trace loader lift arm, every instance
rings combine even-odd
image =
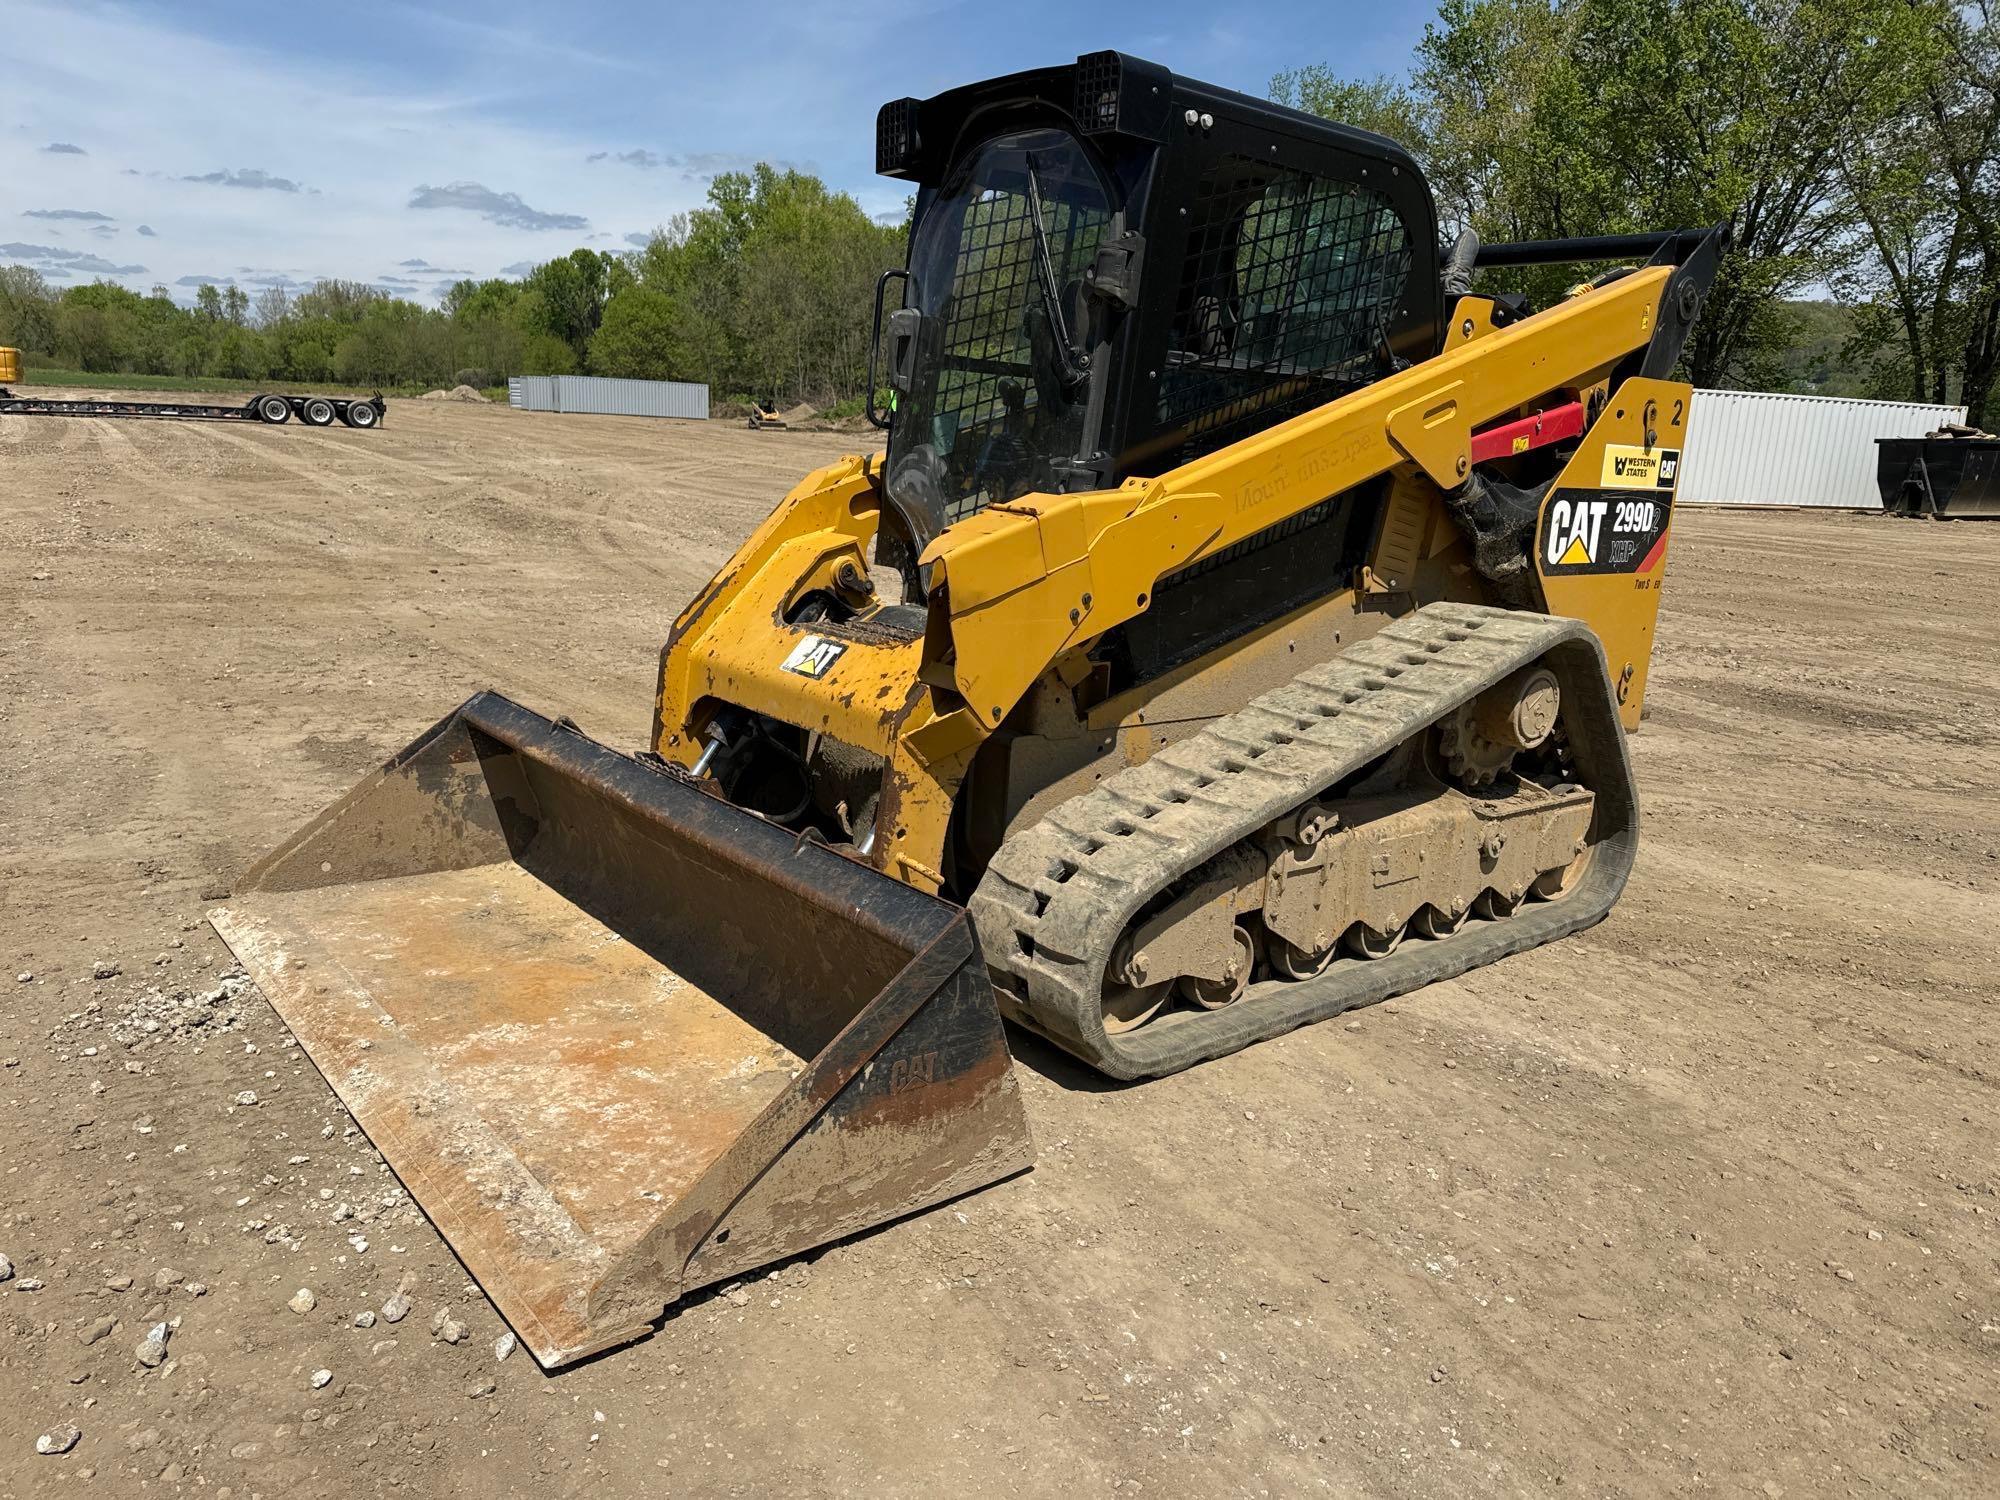
[[[987,507],[932,543],[923,560],[937,569],[951,623],[952,677],[970,715],[990,733],[1057,654],[1142,612],[1157,579],[1282,521],[1326,497],[1411,461],[1442,489],[1455,489],[1470,474],[1472,433],[1558,388],[1579,389],[1610,378],[1632,354],[1649,349],[1675,269],[1654,266],[1590,291],[1157,478],[1129,480],[1118,490],[1023,497]]]

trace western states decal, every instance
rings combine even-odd
[[[1629,445],[1608,444],[1604,450],[1600,484],[1604,488],[1641,489],[1671,492],[1676,484],[1680,454],[1678,449],[1650,449]]]
[[[1656,565],[1663,549],[1672,503],[1671,488],[1638,496],[1629,489],[1608,488],[1599,490],[1558,490],[1548,501],[1542,513],[1538,561],[1544,576],[1646,573]],[[1672,454],[1672,450],[1655,450],[1655,457]]]

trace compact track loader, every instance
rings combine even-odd
[[[1444,250],[1418,164],[1387,141],[1104,53],[882,109],[878,169],[917,189],[908,260],[877,287],[876,342],[893,399],[886,454],[843,459],[805,477],[681,614],[662,655],[652,745],[628,756],[491,693],[477,694],[250,872],[212,919],[380,1148],[543,1364],[553,1366],[647,1331],[681,1294],[995,1181],[1032,1160],[1002,1016],[1120,1080],[1159,1075],[1579,930],[1605,915],[1632,866],[1639,814],[1624,738],[1641,714],[1690,392],[1670,376],[1715,267],[1720,230]],[[1548,308],[1471,290],[1477,269],[1557,261],[1623,263]]]

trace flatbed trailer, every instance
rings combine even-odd
[[[0,415],[44,415],[77,417],[160,418],[189,420],[246,421],[281,424],[296,416],[303,424],[324,427],[338,422],[363,430],[381,425],[386,410],[380,393],[364,398],[259,394],[239,406],[202,403],[174,403],[95,399],[58,399],[24,396],[0,385]]]

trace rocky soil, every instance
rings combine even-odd
[[[201,917],[239,870],[474,688],[491,685],[628,747],[646,732],[656,651],[677,609],[791,480],[854,439],[395,400],[379,432],[0,418],[0,1495],[771,1494],[1979,1495],[2000,1492],[2000,1197],[1996,1197],[2000,683],[2000,528],[1826,515],[1685,513],[1677,522],[1650,720],[1634,744],[1648,815],[1639,872],[1611,920],[1579,938],[1161,1082],[1114,1088],[1016,1036],[1039,1166],[1013,1182],[691,1299],[650,1340],[553,1377],[539,1373]]]

